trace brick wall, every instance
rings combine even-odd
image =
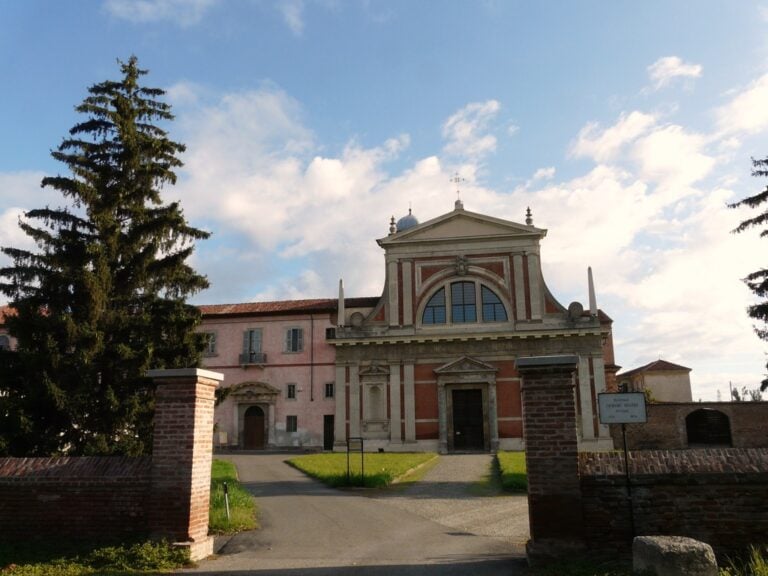
[[[8,540],[36,536],[69,538],[116,538],[132,535],[164,537],[187,546],[194,561],[213,553],[213,539],[208,536],[208,524],[212,446],[214,391],[222,376],[217,373],[196,369],[152,370],[147,375],[157,380],[153,456],[135,458],[117,457],[0,458],[0,537]]]
[[[0,538],[7,539],[54,535],[64,533],[74,537],[91,538],[118,537],[136,533],[148,533],[146,508],[149,497],[151,462],[149,458],[103,457],[74,458],[62,457],[58,458],[0,458]]]
[[[720,411],[729,418],[733,447],[742,448],[768,448],[768,435],[764,424],[768,419],[768,402],[697,402],[695,403],[656,403],[647,405],[648,422],[641,424],[627,424],[627,444],[631,450],[662,449],[676,450],[688,448],[686,428],[686,416],[699,409],[712,409]],[[622,447],[621,425],[611,425],[611,433],[617,448]]]
[[[677,535],[688,536],[711,544],[719,555],[737,552],[752,544],[765,542],[768,531],[768,449],[739,449],[732,448],[676,451],[646,451],[630,453],[630,470],[636,535]],[[579,453],[579,467],[584,523],[583,534],[591,550],[629,551],[632,536],[623,457],[622,453]]]

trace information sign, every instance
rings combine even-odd
[[[598,394],[599,409],[599,420],[601,424],[615,424],[644,423],[647,421],[646,406],[646,398],[644,393],[640,392],[636,393],[602,393]]]

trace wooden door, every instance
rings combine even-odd
[[[324,415],[324,443],[324,450],[330,451],[333,450],[334,436],[334,415]]]
[[[246,449],[263,449],[265,446],[265,417],[262,408],[258,406],[251,406],[246,411],[244,417],[244,436],[243,447]]]
[[[454,450],[484,450],[484,431],[482,393],[482,389],[458,389],[452,391],[453,446]]]

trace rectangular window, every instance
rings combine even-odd
[[[286,432],[297,432],[298,429],[297,416],[293,415],[288,415],[286,418]]]
[[[204,351],[204,356],[216,356],[217,354],[216,344],[217,344],[217,332],[203,332],[206,339],[206,347]]]
[[[248,329],[243,332],[243,346],[241,356],[241,364],[266,363],[266,358],[262,352],[262,329],[258,328]]]
[[[331,382],[325,384],[325,398],[333,398],[335,394],[335,383]]]
[[[301,352],[303,349],[303,328],[289,328],[286,332],[285,352]]]
[[[286,395],[288,399],[296,399],[296,384],[291,383],[293,384],[287,384],[287,393]]]
[[[336,338],[336,328],[332,327],[328,328],[327,327],[325,333],[326,335],[326,340],[331,340]]]

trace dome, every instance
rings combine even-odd
[[[409,213],[405,216],[401,218],[397,221],[397,232],[400,232],[409,229],[418,225],[419,223],[418,219],[413,215],[409,207]]]

